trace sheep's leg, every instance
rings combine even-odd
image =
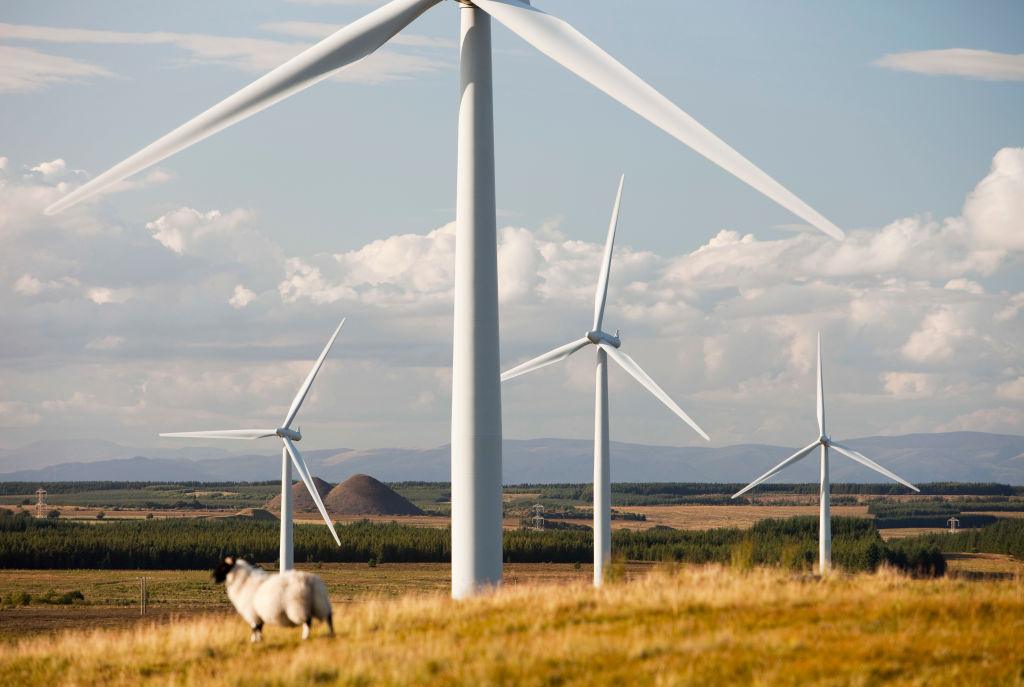
[[[328,614],[325,620],[328,628],[328,637],[334,637],[333,618],[332,614]]]
[[[251,642],[256,643],[262,641],[262,632],[263,622],[256,622],[252,626]]]
[[[312,619],[308,618],[303,624],[302,637],[303,640],[307,640],[309,638],[311,626]]]

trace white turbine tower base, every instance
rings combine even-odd
[[[819,430],[818,439],[775,466],[732,496],[735,499],[811,453],[816,447],[820,447],[819,520],[819,553],[818,570],[821,575],[827,574],[831,568],[831,545],[832,541],[830,513],[830,477],[829,448],[834,449],[841,454],[917,492],[921,491],[917,487],[854,450],[833,441],[826,433],[822,366],[821,359],[821,338],[819,332],[817,346],[817,400],[816,407]]]
[[[189,432],[162,433],[158,436],[170,438],[237,439],[254,439],[280,437],[283,443],[281,465],[281,505],[279,551],[279,571],[291,570],[294,566],[293,527],[294,511],[291,470],[293,466],[309,492],[339,548],[341,543],[303,458],[294,443],[302,439],[301,433],[291,428],[302,404],[345,322],[343,318],[319,356],[293,400],[282,425],[276,429],[217,430]]]
[[[705,432],[650,378],[636,362],[620,349],[621,343],[618,332],[613,336],[602,330],[611,265],[624,181],[624,176],[620,181],[614,204],[596,289],[592,328],[585,336],[526,362],[504,373],[500,379],[505,381],[563,360],[588,345],[596,346],[593,503],[594,585],[600,587],[603,581],[605,569],[611,558],[611,496],[608,380],[607,370],[609,357],[705,439],[710,440]]]
[[[459,0],[461,50],[458,130],[457,237],[452,418],[453,595],[458,597],[497,583],[500,578],[501,441],[496,269],[490,25],[492,17],[545,55],[826,234],[841,240],[840,229],[568,24],[520,0]],[[45,210],[49,214],[61,211],[182,150],[317,83],[376,51],[440,0],[392,0],[311,47],[64,196]]]

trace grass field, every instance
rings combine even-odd
[[[717,567],[690,567],[673,572],[659,571],[595,591],[584,584],[518,584],[478,599],[454,603],[442,594],[414,594],[395,599],[363,599],[336,611],[338,636],[301,643],[296,630],[268,629],[263,645],[249,645],[247,628],[235,616],[206,616],[130,630],[106,629],[39,637],[0,644],[0,684],[93,685],[276,685],[321,684],[360,685],[623,685],[747,684],[786,685],[958,684],[963,685],[1024,685],[1024,582],[1013,581],[912,580],[889,573],[833,577],[824,581],[765,568],[745,574]]]
[[[60,593],[76,590],[82,592],[85,601],[67,605],[30,604],[25,606],[0,607],[0,641],[8,641],[30,634],[94,627],[121,627],[156,621],[165,621],[174,616],[230,611],[231,607],[223,588],[211,582],[209,571],[63,570],[2,570],[0,574],[0,592],[6,594],[23,592],[37,598],[51,589]],[[366,563],[330,563],[317,566],[300,564],[297,568],[314,571],[324,579],[334,604],[348,604],[365,597],[396,597],[405,595],[446,593],[450,586],[450,566],[446,563],[389,563],[370,568]],[[569,564],[505,564],[504,583],[508,586],[541,583],[574,583],[591,579],[591,565],[577,567]],[[627,578],[636,577],[652,569],[652,563],[629,563],[623,568]],[[148,605],[146,618],[140,616],[140,578],[147,577]]]

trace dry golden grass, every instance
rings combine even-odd
[[[621,510],[645,514],[647,521],[613,520],[613,528],[645,529],[658,525],[663,525],[686,530],[701,530],[728,527],[748,528],[762,520],[770,518],[788,518],[800,515],[818,515],[818,505],[793,505],[676,505],[654,506],[621,506]],[[832,516],[869,518],[867,506],[832,506]]]
[[[1024,576],[1024,562],[1008,555],[992,553],[944,553],[948,565],[947,574],[976,577],[993,576]]]
[[[626,685],[745,684],[770,685],[848,685],[899,684],[1024,685],[1024,585],[1021,581],[969,582],[950,580],[914,581],[886,573],[819,580],[794,578],[778,570],[758,570],[745,574],[711,566],[659,572],[596,592],[583,584],[564,586],[515,586],[481,598],[456,603],[440,595],[365,600],[338,610],[338,637],[300,642],[296,630],[268,629],[263,645],[249,645],[247,630],[237,617],[206,618],[146,629],[69,633],[0,647],[0,684],[93,685],[283,685],[316,684],[367,685]]]
[[[948,528],[943,527],[939,528],[931,527],[909,527],[905,528],[884,528],[878,530],[879,534],[883,540],[888,541],[896,540],[924,534],[940,534],[948,532]]]
[[[230,605],[223,588],[212,582],[209,571],[140,570],[0,570],[0,593],[24,592],[37,597],[52,589],[61,592],[77,590],[84,594],[85,602],[67,606],[40,605],[0,607],[0,642],[12,641],[30,634],[49,633],[70,629],[123,627],[168,619],[176,615],[228,611]],[[413,594],[437,594],[450,590],[450,565],[446,563],[383,563],[371,568],[364,563],[326,563],[321,565],[299,564],[297,568],[316,572],[325,582],[334,605],[348,604],[366,597],[395,597]],[[545,583],[569,584],[589,581],[592,577],[592,565],[517,563],[504,565],[504,584],[508,586]],[[624,566],[624,576],[631,579],[647,574],[655,563],[631,562]],[[139,578],[142,574],[148,578],[148,615],[144,618],[139,615]]]

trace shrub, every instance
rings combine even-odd
[[[74,590],[62,593],[59,593],[52,589],[41,595],[34,598],[37,603],[56,605],[70,605],[77,601],[84,601],[84,594],[78,590]]]
[[[730,551],[730,562],[733,568],[742,571],[747,571],[753,568],[754,564],[754,542],[748,535],[733,545]]]
[[[60,513],[58,510],[54,509],[47,512],[46,517],[49,519],[57,519],[60,517]]]
[[[10,592],[0,597],[0,603],[4,606],[11,606],[28,605],[31,601],[31,595],[23,591],[19,591],[15,592]]]

